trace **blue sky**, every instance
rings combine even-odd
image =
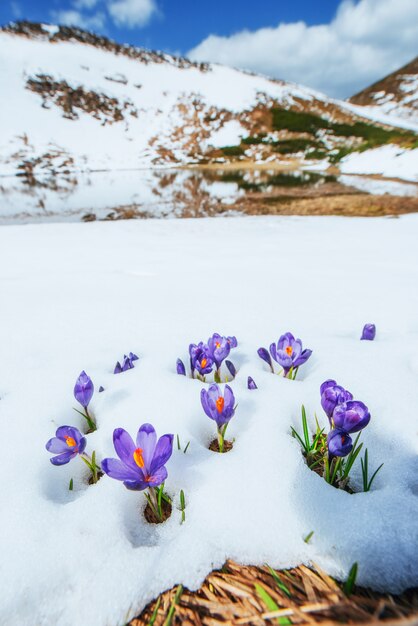
[[[418,0],[292,0],[213,0],[207,2],[189,0],[0,0],[0,21],[4,23],[17,19],[71,24],[102,33],[118,41],[190,56],[194,59],[218,62],[308,85],[336,97],[346,97],[401,66],[418,54]]]
[[[293,2],[277,0],[264,0],[257,2],[246,0],[211,0],[209,4],[198,0],[158,0],[156,13],[146,24],[129,28],[123,25],[118,25],[108,18],[102,28],[96,29],[119,41],[126,41],[136,45],[169,51],[176,51],[183,54],[200,43],[208,34],[214,34],[227,36],[244,29],[253,30],[282,22],[292,22],[303,20],[310,24],[319,24],[330,20],[339,4],[339,0],[321,0],[317,3],[310,0],[293,0]],[[0,0],[0,17],[2,23],[16,19],[16,13],[20,12],[19,19],[28,19],[34,21],[50,21],[57,12],[71,10],[75,4],[68,0],[16,0],[12,1]],[[84,15],[89,16],[95,12],[87,9]],[[257,10],[253,9],[257,3]]]

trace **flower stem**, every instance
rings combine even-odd
[[[148,501],[155,514],[160,521],[161,521],[162,517],[161,512],[161,501],[160,503],[160,507],[159,505],[155,491],[154,487],[149,487],[148,492],[148,497],[149,497]]]

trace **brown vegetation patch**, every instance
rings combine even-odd
[[[210,444],[209,447],[210,450],[215,452],[220,453],[220,451],[218,439],[213,439]],[[233,447],[233,443],[232,441],[224,440],[224,446],[223,453],[229,452]]]
[[[68,84],[65,80],[55,81],[51,76],[43,74],[39,74],[34,77],[27,79],[26,88],[38,94],[42,97],[42,106],[47,109],[52,103],[62,109],[66,118],[74,120],[78,118],[77,110],[82,111],[91,115],[105,124],[122,121],[127,113],[133,116],[137,117],[137,111],[130,101],[120,101],[116,98],[110,97],[104,94],[86,90],[80,86],[74,88]]]
[[[144,516],[148,523],[154,524],[158,524],[162,523],[168,519],[171,515],[172,507],[171,503],[167,502],[166,500],[162,500],[161,504],[162,514],[162,520],[158,517],[152,508],[148,503],[145,508],[144,512]]]
[[[296,197],[286,193],[286,195],[278,195],[249,194],[227,208],[236,210],[249,215],[299,215],[303,216],[316,215],[335,215],[339,216],[364,217],[396,216],[418,212],[418,197],[405,197],[385,195],[376,195],[348,193],[343,194],[305,197]]]
[[[169,63],[180,68],[184,68],[193,67],[203,72],[209,71],[209,65],[205,63],[193,62],[181,57],[177,58],[165,53],[157,52],[135,47],[125,44],[119,44],[114,41],[107,38],[79,28],[66,26],[57,26],[56,31],[49,31],[40,23],[36,23],[23,20],[11,23],[1,28],[0,30],[9,33],[26,37],[47,40],[53,43],[64,41],[77,41],[118,55],[122,55],[132,59],[136,59],[145,64],[154,63]]]
[[[128,626],[143,626],[151,624],[155,626],[188,626],[247,625],[262,626],[266,624],[328,624],[343,623],[372,625],[379,624],[406,626],[418,623],[418,589],[412,589],[399,596],[378,593],[356,587],[348,598],[341,585],[316,566],[310,568],[302,566],[289,570],[275,571],[268,567],[242,566],[229,560],[221,570],[212,572],[197,592],[191,592],[179,586],[164,593],[146,607],[140,616],[129,622]]]

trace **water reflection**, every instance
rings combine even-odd
[[[355,185],[355,177],[337,177],[322,173],[307,171],[281,171],[265,169],[239,170],[215,169],[168,169],[148,170],[55,174],[31,179],[24,175],[17,177],[0,177],[0,223],[47,221],[72,221],[101,219],[154,218],[211,216],[220,214],[229,215],[245,211],[245,199],[281,202],[289,200],[344,194],[374,193],[372,184],[367,189],[367,178],[361,176],[361,184]],[[390,193],[397,195],[418,195],[417,186],[391,182]],[[379,193],[385,193],[383,183],[378,184]]]

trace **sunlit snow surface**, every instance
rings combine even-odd
[[[354,560],[359,563],[359,583],[394,593],[418,583],[418,275],[418,216],[396,219],[266,218],[141,221],[108,223],[11,226],[0,228],[1,323],[0,328],[0,419],[2,435],[0,550],[0,623],[9,626],[67,625],[112,626],[123,624],[157,594],[178,582],[195,589],[209,571],[230,557],[240,562],[285,567],[313,561],[337,577],[345,577]],[[98,457],[113,456],[112,430],[121,425],[134,435],[140,423],[151,421],[159,433],[178,433],[183,445],[191,441],[186,455],[176,450],[168,462],[167,491],[174,499],[173,516],[161,526],[149,526],[142,516],[144,494],[127,491],[122,484],[104,476],[96,486],[86,486],[80,458],[61,468],[53,467],[44,446],[59,424],[82,426],[71,391],[82,368],[105,390],[91,401],[99,429],[88,437],[88,451],[96,450]],[[352,495],[332,488],[304,464],[298,444],[290,435],[290,426],[299,426],[301,403],[326,426],[319,399],[319,383],[332,376],[369,406],[373,419],[362,435],[373,469],[384,462],[371,492]],[[188,343],[206,338],[214,331],[237,336],[239,345],[231,357],[239,371],[232,385],[239,405],[228,435],[235,438],[234,450],[222,456],[207,450],[215,429],[200,407],[201,383],[175,374],[176,357],[186,360]],[[270,374],[255,352],[290,329],[314,352],[295,383]],[[114,362],[131,349],[141,357],[133,370],[113,376]],[[371,343],[358,340],[365,321],[377,324],[377,339]],[[186,493],[186,523],[177,510],[180,488]],[[247,391],[247,375],[254,377],[259,390]],[[313,530],[315,535],[307,546],[302,538]],[[355,485],[360,486],[358,466],[353,473]],[[69,478],[74,477],[74,492],[68,492]]]

